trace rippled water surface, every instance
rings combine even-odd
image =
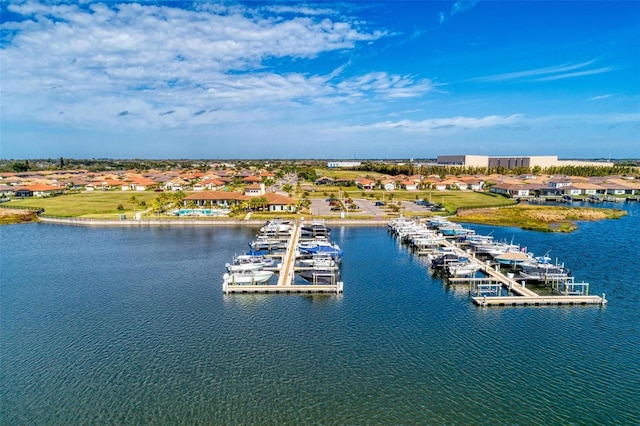
[[[517,242],[539,255],[547,252],[565,262],[579,280],[591,282],[591,294],[605,293],[609,302],[605,307],[477,308],[469,301],[467,288],[445,287],[440,280],[430,277],[424,260],[413,256],[382,228],[335,228],[331,236],[345,251],[341,273],[346,286],[343,296],[249,295],[222,296],[221,282],[225,261],[245,250],[254,230],[247,228],[91,228],[37,224],[0,227],[1,343],[1,397],[0,424],[424,424],[640,424],[640,298],[638,258],[640,227],[638,204],[626,203],[630,215],[620,220],[581,224],[579,231],[567,235],[534,233],[510,228],[473,227],[479,231]]]

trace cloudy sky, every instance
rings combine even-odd
[[[310,158],[428,158],[449,154],[510,155],[557,155],[563,158],[639,158],[640,150],[640,1],[570,1],[558,2],[462,1],[454,2],[361,0],[336,2],[255,1],[251,2],[107,2],[2,1],[0,43],[0,158],[7,158]]]

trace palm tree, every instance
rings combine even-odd
[[[129,203],[133,204],[134,216],[136,211],[136,206],[140,203],[135,195],[133,195],[129,197],[128,202]]]

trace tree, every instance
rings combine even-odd
[[[29,167],[28,162],[24,162],[26,163],[13,163],[11,167],[16,173],[25,172],[29,170]]]
[[[136,196],[134,195],[133,195],[129,197],[128,202],[129,204],[130,202],[133,206],[134,212],[135,214],[136,207],[139,203],[139,202]]]
[[[293,186],[287,183],[282,186],[282,188],[290,197],[293,190]]]

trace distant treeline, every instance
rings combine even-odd
[[[290,173],[296,173],[301,179],[315,181],[315,169],[325,168],[327,164],[325,160],[232,160],[182,159],[178,160],[162,159],[157,160],[139,159],[68,159],[61,157],[57,159],[0,160],[0,172],[21,172],[51,170],[85,170],[99,172],[121,170],[136,170],[140,172],[151,170],[164,171],[186,169],[191,170],[196,169],[205,172],[210,171],[214,165],[216,169],[223,169],[232,164],[237,170],[250,169],[264,169],[276,173],[278,177]],[[422,165],[412,162],[400,162],[396,160],[362,161],[361,166],[351,170],[371,171],[389,175],[437,175],[443,177],[447,175],[510,174],[520,175],[533,174],[543,174],[579,176],[640,175],[640,160],[616,160],[614,166],[553,166],[544,168],[538,167],[518,167],[511,169],[503,167],[449,166],[432,164]]]
[[[596,176],[627,175],[640,175],[640,168],[636,165],[615,164],[611,166],[553,166],[542,168],[538,166],[531,167],[518,167],[510,169],[503,167],[453,166],[425,165],[419,166],[415,164],[393,164],[368,162],[363,164],[356,170],[375,172],[394,176],[399,175],[420,175],[424,176],[437,175],[443,178],[447,175],[459,176],[464,175],[488,175],[492,174],[535,175],[545,174],[579,176],[587,177]]]

